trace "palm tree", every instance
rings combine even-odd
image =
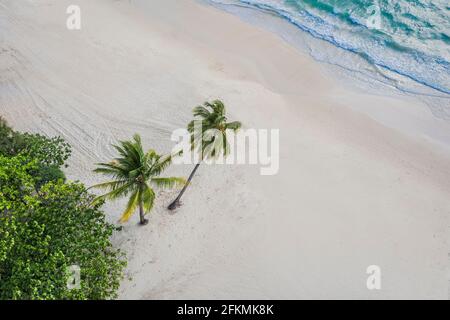
[[[145,217],[146,213],[150,212],[153,206],[155,198],[155,193],[151,186],[170,188],[185,184],[185,179],[174,177],[164,178],[159,176],[170,164],[172,160],[172,156],[162,156],[157,154],[153,149],[144,154],[140,136],[135,134],[132,141],[123,141],[118,145],[113,146],[118,152],[120,156],[109,163],[99,163],[97,168],[94,172],[103,174],[114,179],[111,181],[96,185],[90,188],[97,188],[107,190],[107,193],[95,199],[94,201],[106,200],[113,200],[124,197],[130,197],[126,209],[119,222],[127,222],[139,206],[140,220],[140,225],[145,225],[149,222]]]
[[[181,205],[180,200],[190,184],[202,161],[209,158],[216,158],[222,155],[225,157],[230,154],[230,146],[226,133],[228,129],[236,133],[243,125],[239,122],[227,122],[226,111],[224,103],[220,100],[216,100],[211,103],[207,102],[200,106],[195,107],[193,110],[194,120],[188,124],[188,130],[191,135],[191,149],[200,152],[200,161],[196,165],[183,188],[177,198],[169,205],[168,209],[173,210]]]

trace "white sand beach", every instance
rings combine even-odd
[[[126,251],[129,263],[120,291],[120,299],[446,299],[448,295],[448,238],[450,206],[450,121],[436,118],[420,99],[404,95],[376,95],[351,88],[330,75],[325,66],[300,52],[275,34],[243,21],[238,17],[192,0],[0,0],[0,112],[15,129],[62,136],[74,147],[67,176],[91,186],[103,178],[92,173],[97,162],[110,160],[115,154],[110,144],[140,132],[146,148],[168,153],[175,144],[169,140],[174,129],[185,127],[192,117],[192,107],[219,97],[227,106],[230,118],[241,121],[245,128],[280,129],[280,172],[274,176],[260,176],[259,166],[202,166],[183,199],[183,206],[173,213],[165,209],[178,191],[161,191],[147,227],[138,226],[135,216],[114,239],[114,243]],[[376,264],[382,269],[382,290],[369,291],[366,286],[366,268]],[[82,11],[82,29],[71,31],[66,28],[66,7],[78,4]],[[125,200],[104,205],[110,222],[117,222],[125,205]],[[193,166],[172,166],[168,174],[188,176]]]

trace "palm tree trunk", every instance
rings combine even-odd
[[[139,205],[140,221],[141,226],[142,225],[146,225],[148,224],[148,220],[144,218],[146,217],[145,216],[143,204],[144,203],[140,202]]]
[[[182,205],[180,203],[181,198],[187,189],[193,178],[201,163],[198,163],[195,167],[185,185],[176,199],[169,205],[168,209],[170,210],[174,210]]]

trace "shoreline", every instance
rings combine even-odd
[[[230,0],[225,1],[217,0],[199,0],[199,1],[231,13],[235,14],[248,21],[255,20],[251,15],[264,14],[266,22],[269,17],[276,17],[293,26],[299,31],[310,36],[319,42],[328,43],[331,47],[344,51],[356,57],[361,53],[371,55],[367,52],[362,52],[358,49],[340,41],[326,33],[322,33],[311,26],[309,18],[316,17],[313,13],[309,12],[299,15],[304,19],[299,19],[295,14],[300,12],[294,10],[288,6],[281,4],[275,4],[274,2],[256,1]],[[416,88],[419,92],[416,93],[421,96],[420,90],[425,96],[427,90],[430,95],[441,94],[447,100],[450,93],[449,89],[445,87],[440,87],[440,85],[425,82],[410,74],[400,71],[398,66],[389,66],[380,61],[376,62],[373,58],[370,58],[380,73],[385,78],[393,81],[396,76],[390,79],[388,75],[391,74],[409,81],[418,85]],[[328,21],[325,19],[314,26],[319,29],[322,23],[328,25]],[[352,22],[361,27],[364,21],[356,22],[353,18]],[[283,38],[283,29],[274,31]],[[439,64],[447,62],[441,57],[435,57],[436,60],[444,60],[444,62],[435,62]],[[417,54],[425,55],[430,61],[430,57],[423,52],[419,51]],[[409,89],[413,89],[414,85],[411,88],[405,87],[405,93]],[[253,14],[245,14],[246,9]],[[363,29],[354,32],[358,33],[364,31]],[[352,66],[347,63],[347,68]],[[445,69],[440,71],[445,74]],[[399,86],[398,90],[403,91]],[[367,42],[372,39],[366,39]],[[367,60],[366,64],[370,65]],[[422,90],[419,86],[423,86]],[[358,17],[360,19],[364,17]]]
[[[399,87],[397,81],[402,82],[408,78],[398,74],[391,78],[377,69],[381,76],[393,82],[386,82],[368,73],[367,69],[377,68],[358,56],[354,53],[317,38],[281,17],[269,12],[265,13],[256,8],[237,5],[236,9],[228,8],[234,4],[223,4],[208,0],[196,0],[203,5],[213,7],[238,17],[243,21],[275,35],[297,50],[303,55],[310,57],[312,61],[322,66],[323,71],[337,83],[352,93],[361,93],[365,95],[391,97],[395,99],[412,101],[412,111],[410,107],[386,106],[380,105],[371,108],[364,105],[356,106],[354,110],[365,114],[384,125],[410,135],[423,135],[428,137],[431,143],[436,143],[445,148],[450,148],[450,140],[447,134],[450,130],[450,121],[446,107],[450,100],[450,95],[442,93],[428,86],[412,80],[409,86],[416,87],[417,92]],[[345,60],[351,60],[358,65],[360,70],[356,69],[350,69],[336,61],[329,61],[329,57],[320,59],[311,52],[325,51],[327,55],[345,56]],[[409,117],[403,121],[402,117]],[[413,127],[408,123],[414,123]]]
[[[275,35],[222,11],[188,0],[117,2],[79,0],[84,16],[82,32],[70,33],[61,24],[59,14],[70,1],[60,0],[45,8],[28,4],[9,4],[11,17],[5,21],[5,45],[11,48],[0,64],[10,72],[1,74],[0,111],[15,128],[63,136],[74,148],[68,176],[92,186],[98,180],[91,173],[94,163],[109,159],[114,153],[108,145],[118,139],[126,139],[136,132],[141,133],[146,146],[165,153],[171,149],[170,135],[173,130],[184,126],[191,118],[191,109],[205,100],[219,98],[225,101],[232,119],[240,119],[248,128],[280,128],[280,174],[269,178],[258,175],[259,168],[248,166],[204,166],[186,196],[182,209],[171,215],[164,209],[174,193],[162,191],[148,226],[143,229],[130,222],[113,241],[127,251],[129,262],[127,274],[120,291],[120,299],[274,299],[329,298],[390,299],[447,298],[447,238],[450,183],[450,153],[447,148],[430,142],[423,134],[433,122],[417,122],[423,115],[432,120],[423,103],[412,99],[378,96],[352,91],[329,76],[322,66]],[[368,291],[365,286],[367,265],[379,264],[383,270],[385,284],[381,292]],[[357,110],[359,105],[382,113],[393,108],[391,123],[384,126],[377,121],[376,111],[371,116]],[[117,221],[125,201],[105,205],[111,221]],[[169,171],[178,176],[190,173],[190,166],[176,166]],[[405,121],[399,114],[408,118],[406,128],[392,129]],[[440,133],[445,134],[448,127],[440,124]],[[40,26],[29,31],[28,25]]]

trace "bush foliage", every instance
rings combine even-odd
[[[0,299],[110,299],[116,297],[125,264],[124,255],[112,246],[110,239],[116,228],[105,221],[105,216],[101,209],[102,203],[92,205],[93,197],[81,183],[66,183],[61,169],[70,154],[70,147],[60,138],[48,138],[38,135],[21,134],[13,131],[0,118]],[[80,267],[80,287],[75,289],[68,286],[69,268],[72,264]]]

